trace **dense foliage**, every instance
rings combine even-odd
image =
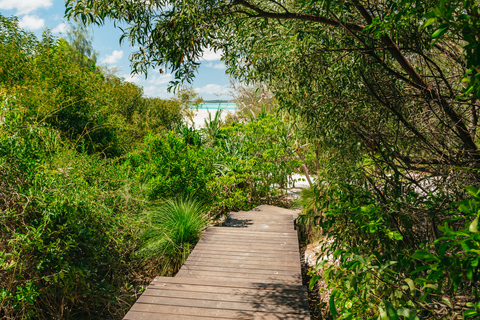
[[[193,90],[184,90],[173,100],[143,97],[141,88],[120,78],[97,66],[83,29],[79,28],[69,41],[54,38],[47,30],[41,40],[20,29],[16,18],[0,16],[0,157],[0,317],[7,319],[61,319],[66,318],[111,319],[121,318],[154,275],[173,275],[183,263],[207,225],[230,210],[247,209],[262,203],[277,203],[283,199],[283,191],[277,188],[287,184],[288,176],[300,163],[293,150],[298,139],[292,132],[292,122],[289,117],[275,117],[264,112],[247,123],[230,122],[225,124],[217,116],[206,121],[203,129],[196,130],[184,124]],[[271,101],[268,110],[274,110],[277,106]],[[76,43],[75,34],[82,38]]]
[[[333,253],[337,263],[324,269],[324,279],[333,291],[326,312],[333,318],[427,319],[479,317],[480,312],[478,231],[477,190],[479,179],[478,123],[480,83],[480,9],[478,1],[467,0],[451,1],[440,0],[426,1],[395,0],[289,1],[257,0],[215,1],[205,0],[132,2],[128,7],[119,2],[84,0],[68,0],[67,14],[92,23],[101,23],[108,18],[130,23],[123,36],[140,45],[132,60],[133,70],[145,72],[150,65],[165,65],[176,73],[174,83],[191,80],[198,65],[198,58],[206,47],[221,51],[229,73],[242,81],[266,83],[281,105],[297,117],[296,132],[314,145],[307,154],[315,154],[308,169],[317,173],[317,184],[310,194],[316,219],[332,242],[323,253]]]

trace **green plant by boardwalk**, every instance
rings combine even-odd
[[[465,187],[472,198],[451,204],[458,207],[458,211],[453,211],[451,218],[446,220],[439,228],[443,236],[437,239],[432,244],[424,244],[422,249],[415,252],[411,257],[424,263],[410,274],[415,275],[414,283],[424,290],[425,294],[419,298],[420,302],[425,302],[429,294],[440,294],[444,305],[452,309],[459,309],[463,311],[462,315],[466,318],[480,318],[480,294],[479,290],[480,276],[480,236],[478,225],[480,214],[480,187]],[[465,296],[465,299],[457,299],[457,295]]]
[[[153,260],[160,271],[161,275],[170,276],[174,275],[181,267],[200,237],[208,222],[207,209],[196,200],[192,198],[180,198],[168,200],[157,208],[151,208],[147,214],[145,221],[149,225],[142,235],[144,241],[141,248],[136,254],[143,259]]]
[[[311,287],[322,277],[332,291],[327,306],[330,314],[341,319],[371,318],[378,317],[382,319],[399,319],[400,315],[409,319],[430,318],[437,314],[475,319],[480,313],[479,273],[480,251],[480,236],[478,230],[478,220],[480,205],[480,188],[466,187],[472,199],[452,203],[452,208],[446,213],[451,217],[438,227],[440,236],[432,242],[414,240],[415,228],[408,230],[403,228],[401,233],[392,228],[390,213],[380,206],[374,204],[374,198],[363,190],[349,187],[350,192],[346,193],[334,190],[328,191],[323,187],[323,199],[330,198],[326,207],[324,200],[317,200],[316,208],[322,213],[316,220],[332,243],[325,243],[322,249],[322,255],[331,255],[333,260],[319,260],[316,269],[309,272],[312,276]],[[431,199],[433,206],[436,201],[442,201],[442,195]],[[411,201],[419,201],[413,195]],[[322,270],[322,274],[318,275],[315,271]]]

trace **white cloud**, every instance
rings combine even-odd
[[[199,88],[195,88],[195,91],[201,95],[204,94],[222,95],[226,95],[228,94],[230,89],[227,85],[209,84],[207,85]]]
[[[221,50],[217,50],[217,52],[212,51],[214,50],[208,49],[204,49],[202,58],[199,59],[202,61],[217,61],[221,59],[222,52]]]
[[[225,66],[224,63],[221,63],[215,64],[211,62],[207,64],[205,64],[205,67],[218,69],[222,70],[227,68]]]
[[[111,53],[113,54],[108,55],[100,61],[102,62],[100,63],[113,64],[119,62],[123,56],[123,50],[115,50]]]
[[[161,86],[151,85],[149,86],[145,86],[144,89],[144,95],[148,97],[158,97],[162,99],[169,99],[173,97],[174,95],[173,93],[169,93],[167,90],[168,86]]]
[[[52,29],[52,33],[65,33],[67,30],[67,24],[65,23],[60,23],[60,24],[56,26],[56,27]]]
[[[166,84],[172,80],[173,80],[173,74],[169,73],[162,74],[158,75],[153,75],[152,77],[152,73],[149,73],[149,78],[145,79],[144,75],[135,74],[133,75],[122,75],[125,79],[125,81],[134,83],[138,84],[143,83],[144,86],[151,85],[149,86],[161,85]]]
[[[164,73],[166,74],[161,74],[157,76],[153,76],[149,79],[147,79],[147,81],[149,84],[156,85],[160,85],[165,84],[173,80],[173,74],[169,73]]]
[[[125,80],[125,81],[137,84],[144,80],[144,77],[142,75],[136,74],[126,74],[122,76]]]
[[[22,18],[19,22],[19,27],[25,29],[32,31],[40,29],[44,27],[45,21],[45,20],[38,17],[39,16],[31,15],[26,15],[22,17]]]
[[[164,99],[169,99],[175,95],[172,93],[168,93],[167,90],[168,86],[167,85],[173,78],[173,74],[169,73],[162,74],[156,75],[152,75],[152,73],[149,73],[149,78],[145,79],[144,75],[140,75],[136,74],[132,75],[123,75],[123,77],[126,81],[134,83],[137,85],[141,85],[143,88],[144,95],[150,97],[158,97]],[[154,70],[153,72],[158,72],[158,70]]]
[[[17,9],[16,15],[28,14],[29,13],[41,8],[48,8],[52,6],[53,2],[52,0],[0,0],[0,9],[6,10],[10,10]]]

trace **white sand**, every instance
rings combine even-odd
[[[195,128],[205,127],[205,119],[209,120],[209,115],[210,113],[213,120],[217,111],[218,110],[210,109],[201,109],[196,112],[196,114],[194,118],[194,124]],[[235,110],[223,110],[221,117],[222,121],[227,116],[228,112],[231,112]]]

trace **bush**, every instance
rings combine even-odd
[[[386,318],[397,318],[401,316],[410,319],[424,319],[452,317],[473,318],[478,317],[480,308],[479,275],[478,267],[480,260],[480,238],[474,223],[478,217],[480,188],[467,188],[474,199],[451,204],[450,208],[442,212],[438,211],[438,205],[447,202],[449,198],[441,193],[429,194],[429,200],[421,202],[418,194],[411,193],[407,199],[410,203],[424,206],[425,210],[448,218],[443,220],[443,225],[439,225],[436,238],[433,242],[426,240],[426,235],[418,236],[417,232],[423,232],[423,221],[409,222],[410,217],[405,214],[406,207],[398,206],[395,212],[387,207],[379,205],[375,196],[365,188],[351,185],[334,186],[322,187],[323,195],[317,194],[316,207],[319,213],[315,220],[331,242],[324,245],[320,256],[333,256],[333,261],[318,261],[317,270],[323,269],[323,277],[331,294],[327,308],[332,316],[339,319]],[[312,272],[313,277],[312,286],[320,277]],[[459,206],[459,211],[453,208]]]
[[[141,192],[150,200],[155,200],[167,198],[173,198],[178,196],[197,197],[204,200],[208,200],[208,193],[206,186],[209,180],[213,178],[213,174],[212,150],[193,145],[189,145],[184,139],[180,137],[173,131],[170,131],[161,135],[150,134],[145,138],[143,150],[138,153],[134,153],[129,155],[125,164],[126,167],[132,167],[138,179],[143,183]]]
[[[141,258],[155,260],[156,264],[160,270],[162,275],[172,276],[179,270],[199,239],[208,221],[206,214],[206,209],[196,200],[189,198],[177,198],[173,200],[168,200],[161,208],[150,211],[147,219],[149,226],[143,235],[145,241],[142,248],[137,253]]]
[[[99,157],[77,153],[68,142],[62,142],[60,133],[44,124],[32,124],[27,122],[13,100],[7,101],[4,96],[0,104],[0,191],[0,267],[0,317],[10,319],[82,317],[101,318],[122,314],[122,308],[127,306],[134,288],[124,285],[134,282],[131,275],[132,255],[137,245],[138,225],[131,215],[138,210],[137,204],[128,196],[128,187],[131,183],[122,168]]]

